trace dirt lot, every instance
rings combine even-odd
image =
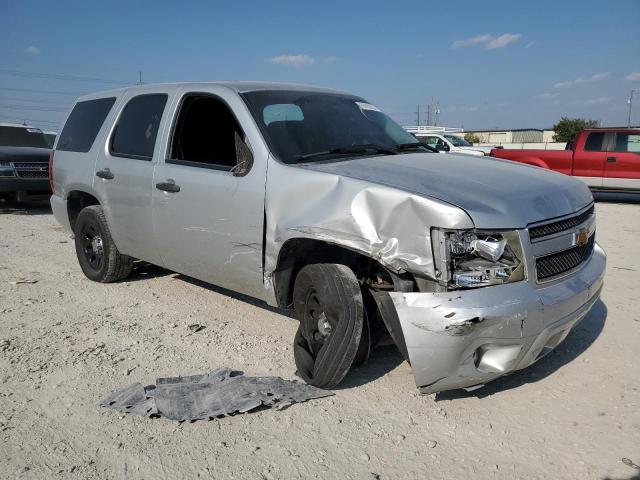
[[[640,472],[620,461],[625,456],[640,465],[640,232],[640,205],[600,203],[596,206],[599,224],[598,239],[608,253],[607,276],[602,301],[557,350],[533,366],[473,392],[455,392],[426,396],[418,395],[408,366],[394,347],[378,348],[368,364],[351,373],[334,397],[299,404],[282,411],[269,410],[215,420],[181,424],[165,419],[149,419],[100,408],[97,403],[111,390],[139,381],[152,384],[157,377],[203,373],[224,365],[252,375],[273,375],[295,378],[291,344],[297,324],[287,313],[155,267],[141,266],[127,282],[108,285],[94,284],[83,276],[77,264],[72,241],[45,208],[30,207],[24,213],[0,206],[0,425],[0,478],[231,478],[254,479],[289,478],[402,479],[421,478],[519,478],[622,479],[639,478]],[[187,326],[195,322],[207,327],[195,334]],[[22,279],[38,281],[32,284],[11,284]]]

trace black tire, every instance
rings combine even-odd
[[[320,388],[332,388],[341,382],[350,368],[358,351],[362,334],[364,318],[363,298],[358,282],[352,270],[345,265],[333,264],[312,264],[301,269],[296,278],[293,295],[294,305],[300,324],[294,340],[294,356],[299,375],[308,383]]]
[[[86,277],[96,282],[109,283],[126,278],[132,271],[133,258],[119,252],[111,236],[102,207],[98,205],[94,205],[85,208],[80,212],[76,220],[74,231],[76,252],[81,268]]]

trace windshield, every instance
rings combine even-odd
[[[454,146],[459,147],[464,147],[473,146],[473,145],[462,138],[454,135],[444,135],[445,138],[451,142]]]
[[[398,149],[402,145],[415,144],[417,140],[377,108],[360,98],[348,95],[295,91],[256,91],[242,94],[274,154],[285,163],[333,158],[344,158],[351,151],[355,154],[364,152],[349,147],[375,146],[370,154],[383,154],[385,149],[391,151]]]
[[[42,131],[36,128],[24,127],[18,127],[0,126],[0,146],[34,147],[45,148],[49,147],[48,143]]]

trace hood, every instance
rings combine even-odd
[[[49,156],[51,152],[51,149],[44,148],[28,147],[4,146],[0,146],[0,161],[17,162],[48,162]]]
[[[591,203],[593,199],[588,187],[581,181],[565,175],[536,167],[489,157],[476,157],[459,154],[444,155],[425,153],[413,153],[401,155],[366,157],[340,161],[304,164],[299,167],[313,170],[348,177],[391,187],[443,201],[465,210],[472,219],[476,227],[482,229],[502,229],[523,228],[532,223],[573,213]]]

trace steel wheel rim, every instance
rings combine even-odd
[[[326,309],[320,300],[316,291],[312,288],[307,294],[304,307],[304,327],[305,335],[311,354],[316,355],[330,336],[335,327],[334,323],[326,313]]]
[[[102,267],[104,260],[104,247],[102,235],[98,227],[92,223],[86,223],[83,227],[81,233],[81,243],[84,256],[91,268],[97,271]]]

